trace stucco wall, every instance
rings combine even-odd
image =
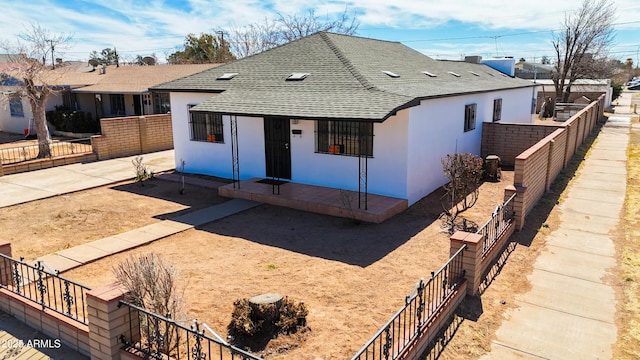
[[[407,199],[411,205],[444,184],[447,180],[442,173],[441,158],[447,154],[457,152],[469,152],[480,155],[482,122],[493,120],[493,100],[502,98],[502,119],[524,123],[531,122],[531,102],[535,94],[532,88],[443,98],[425,101],[419,106],[400,111],[382,123],[374,123],[373,157],[368,159],[368,192]],[[188,104],[197,104],[216,95],[199,93],[175,93],[171,94],[176,167],[180,168],[181,161],[185,160],[185,172],[232,178],[230,116],[223,116],[224,143],[190,141]],[[315,153],[315,121],[302,119],[292,119],[291,129],[302,130],[300,135],[289,134],[290,138],[292,181],[300,183],[353,190],[357,190],[359,183],[359,157]],[[264,123],[262,118],[243,117],[239,116],[237,120],[238,127],[240,180],[256,177],[265,177]],[[477,103],[476,130],[464,132],[464,112],[465,104]]]
[[[407,197],[410,205],[445,184],[447,180],[442,171],[441,159],[448,154],[467,152],[480,155],[482,136],[483,122],[493,122],[493,100],[502,98],[502,112],[501,121],[507,121],[525,124],[531,121],[531,101],[534,95],[532,88],[443,98],[423,101],[420,106],[409,109],[410,115],[410,123],[407,136],[409,145],[407,173],[408,185]],[[477,103],[476,129],[464,133],[464,113],[465,105]]]
[[[23,134],[24,129],[28,128],[30,119],[33,118],[30,105],[28,101],[24,98],[22,100],[22,104],[23,108],[24,116],[11,116],[9,104],[9,100],[5,98],[6,99],[0,99],[0,131],[3,131],[12,133]]]

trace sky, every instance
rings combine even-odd
[[[34,23],[54,33],[62,33],[74,36],[66,49],[56,48],[56,56],[68,60],[88,60],[90,52],[115,47],[125,60],[154,54],[163,63],[168,55],[180,49],[187,34],[212,33],[216,31],[228,32],[232,29],[274,18],[278,13],[288,15],[302,14],[311,9],[322,19],[332,19],[345,11],[359,22],[356,35],[383,40],[398,41],[433,58],[457,60],[469,55],[479,55],[485,58],[508,56],[538,63],[542,56],[553,57],[552,34],[559,29],[565,15],[577,9],[582,0],[558,0],[541,2],[528,0],[385,0],[319,1],[314,3],[308,0],[109,0],[0,0],[3,16],[0,22],[0,42],[13,42]],[[640,63],[640,0],[619,0],[614,2],[617,15],[614,21],[615,37],[609,56],[622,60],[632,58],[635,64]]]

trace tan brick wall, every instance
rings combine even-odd
[[[56,166],[71,164],[75,163],[96,161],[98,158],[96,154],[92,153],[93,154],[69,155],[64,157],[52,159],[40,159],[27,162],[7,165],[2,165],[0,172],[2,172],[6,175],[44,169]]]
[[[558,125],[536,125],[518,124],[496,123],[483,123],[481,155],[485,157],[488,155],[497,155],[501,158],[502,165],[511,167],[515,165],[515,158],[520,154],[562,126]]]
[[[549,188],[560,172],[567,164],[578,148],[590,134],[598,120],[602,117],[604,109],[604,96],[601,96],[598,100],[592,103],[586,108],[564,122],[551,133],[518,155],[515,160],[514,175],[514,186],[505,188],[505,196],[517,190],[518,194],[515,209],[518,230],[522,228],[526,215],[531,211],[542,196]],[[482,138],[487,140],[488,145],[482,147],[490,148],[493,135],[490,134]],[[497,132],[495,126],[491,126],[487,128],[489,132]],[[521,137],[514,140],[510,139],[506,141],[521,141]]]
[[[565,166],[565,156],[567,137],[567,132],[563,129],[558,129],[549,136],[550,146],[547,173],[547,182],[546,191],[548,191],[553,182]]]
[[[54,339],[58,339],[72,349],[86,355],[89,355],[89,330],[87,326],[67,318],[52,311],[48,310],[43,311],[41,305],[19,296],[5,289],[0,289],[0,309],[20,321]]]
[[[100,160],[146,153],[171,149],[173,148],[172,126],[170,114],[162,114],[158,115],[151,115],[100,119],[101,123],[102,135],[94,136],[91,139],[94,150]]]

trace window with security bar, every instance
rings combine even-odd
[[[354,156],[362,156],[373,157],[373,122],[343,121],[338,121],[320,120],[316,122],[316,152],[319,153]]]
[[[190,112],[190,137],[191,141],[197,141],[219,143],[224,143],[222,115],[208,112]],[[196,105],[190,105],[191,107]]]

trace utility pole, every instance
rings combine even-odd
[[[52,69],[55,69],[55,65],[54,52],[55,47],[53,41],[54,40],[45,40],[48,41],[50,43],[51,51],[52,65]]]

